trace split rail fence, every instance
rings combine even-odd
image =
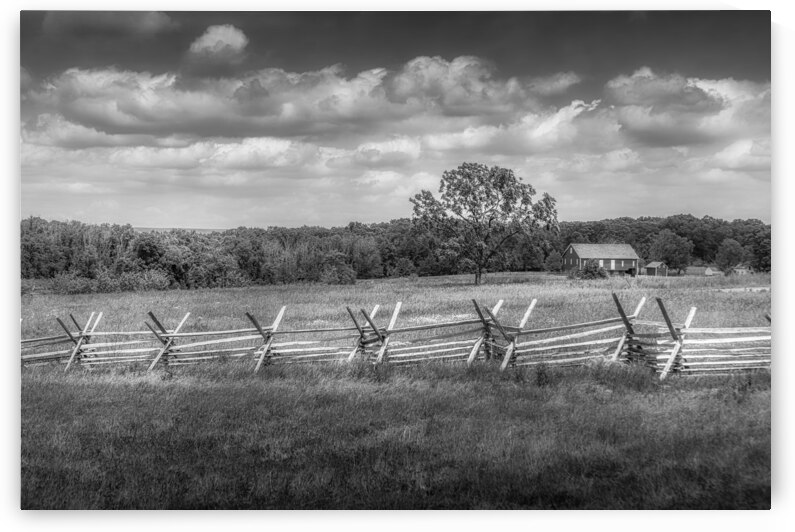
[[[85,324],[69,314],[70,324],[55,318],[64,334],[21,340],[22,365],[65,364],[65,372],[78,365],[88,369],[111,365],[143,365],[149,372],[159,366],[175,367],[219,360],[248,362],[255,373],[268,365],[291,364],[350,363],[356,360],[400,366],[435,361],[471,365],[477,360],[496,360],[502,371],[516,367],[544,365],[559,367],[581,366],[598,360],[648,365],[663,380],[672,374],[684,375],[724,374],[739,371],[769,370],[771,363],[771,338],[770,315],[766,315],[768,326],[735,328],[691,328],[697,309],[692,307],[682,323],[672,323],[662,299],[656,298],[663,321],[646,321],[638,319],[647,299],[642,297],[631,314],[627,314],[617,296],[612,294],[618,316],[590,322],[543,328],[528,327],[538,300],[533,299],[516,327],[503,323],[499,315],[504,300],[489,308],[473,300],[473,318],[397,327],[402,304],[396,304],[386,326],[377,325],[379,304],[370,310],[345,308],[352,325],[348,327],[289,329],[282,327],[287,308],[282,307],[268,326],[249,313],[245,315],[251,327],[218,331],[185,331],[190,312],[173,328],[166,327],[154,313],[148,312],[147,331],[108,332],[97,330],[104,314],[92,312]]]

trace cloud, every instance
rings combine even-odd
[[[571,87],[583,81],[580,76],[573,72],[563,72],[554,74],[549,76],[532,78],[529,83],[529,89],[534,93],[545,96],[555,95],[564,93]]]
[[[606,101],[614,105],[616,116],[624,134],[642,143],[652,146],[670,146],[722,142],[729,139],[769,132],[770,83],[738,82],[732,79],[713,80],[696,78],[687,78],[678,74],[657,74],[647,67],[642,67],[629,76],[621,75],[610,80],[605,87]]]
[[[101,35],[152,35],[173,30],[179,27],[178,23],[162,12],[146,12],[128,11],[122,12],[100,11],[51,11],[46,13],[43,22],[43,29],[45,33],[58,35],[71,34],[82,36],[94,34]]]
[[[243,31],[229,24],[209,26],[203,34],[191,43],[185,57],[184,72],[189,75],[203,77],[225,77],[233,74],[246,58],[245,50],[248,44],[249,40]]]
[[[710,204],[702,213],[733,218],[731,198],[754,196],[743,208],[760,210],[769,202],[770,152],[770,84],[730,79],[709,79],[657,73],[647,68],[612,78],[594,98],[563,100],[567,90],[581,81],[578,73],[564,72],[542,77],[504,77],[486,60],[469,56],[448,59],[422,56],[395,69],[375,68],[349,74],[342,64],[298,73],[272,68],[203,77],[185,70],[161,73],[139,72],[112,68],[70,69],[38,82],[21,73],[23,209],[24,215],[63,212],[57,203],[105,191],[105,200],[126,206],[113,220],[152,226],[146,215],[168,218],[170,204],[190,202],[220,210],[211,217],[180,209],[189,226],[267,225],[344,224],[351,220],[374,221],[411,215],[407,198],[422,188],[436,190],[441,173],[469,160],[512,168],[534,186],[558,198],[562,219],[612,216],[615,212],[631,216],[662,214],[673,205],[695,205],[694,196]],[[212,64],[212,56],[244,58],[248,39],[231,26],[224,31],[206,32],[185,52]],[[352,195],[357,198],[355,211],[350,210]],[[297,186],[312,193],[296,194]]]
[[[448,61],[438,56],[432,57],[422,56],[411,60],[391,79],[388,85],[388,93],[391,100],[402,103],[414,102],[424,107],[433,106],[443,114],[462,115],[509,112],[517,108],[534,107],[535,102],[529,95],[529,88],[514,77],[503,80],[497,78],[493,64],[480,58],[472,56],[461,56]]]

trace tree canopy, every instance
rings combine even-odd
[[[485,165],[476,163],[463,163],[457,169],[445,171],[442,176],[438,199],[429,191],[423,190],[411,199],[415,222],[445,239],[455,255],[475,273],[475,284],[479,284],[483,273],[496,257],[505,253],[511,240],[521,234],[529,235],[538,230],[557,231],[558,225],[555,199],[545,193],[537,202],[532,201],[537,192],[530,184],[522,183],[512,170],[494,166],[490,168]]]

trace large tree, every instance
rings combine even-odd
[[[722,241],[716,254],[715,263],[725,274],[730,275],[734,267],[746,260],[747,256],[747,252],[740,243],[733,239],[727,238]]]
[[[480,284],[483,273],[495,258],[504,252],[513,239],[522,233],[529,234],[542,230],[557,230],[558,225],[555,199],[544,193],[538,201],[533,201],[536,191],[530,184],[522,183],[512,170],[495,166],[490,168],[483,164],[464,163],[457,168],[443,172],[438,199],[429,191],[423,190],[412,198],[415,223],[422,225],[454,244],[452,248],[459,250],[459,259],[462,264],[470,264],[475,274],[475,284]]]
[[[663,262],[671,269],[676,270],[681,273],[690,263],[694,244],[690,240],[680,236],[667,229],[662,229],[654,239],[649,247],[649,256],[651,260],[658,260]]]

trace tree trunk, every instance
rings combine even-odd
[[[481,268],[478,267],[475,274],[475,285],[480,285],[481,283],[482,272]]]

